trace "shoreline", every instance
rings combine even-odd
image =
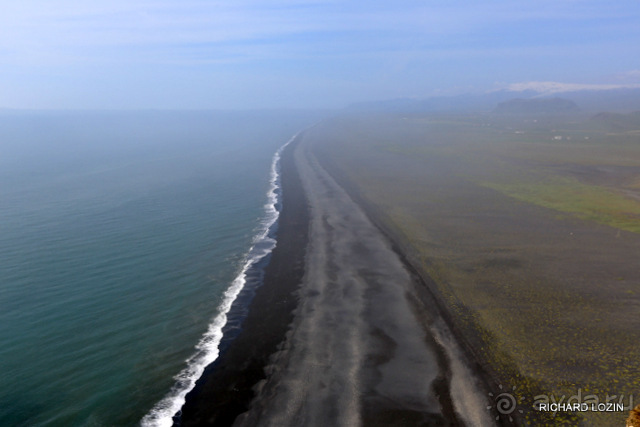
[[[336,168],[316,150],[315,155],[318,161],[327,172],[365,214],[367,218],[384,237],[394,252],[400,259],[404,267],[412,277],[415,291],[419,301],[416,309],[423,312],[424,318],[436,317],[435,327],[430,330],[439,345],[445,352],[450,365],[454,365],[459,374],[469,377],[461,383],[451,376],[451,371],[447,373],[447,380],[452,389],[450,394],[455,401],[470,398],[474,400],[473,407],[464,408],[489,423],[483,425],[503,425],[505,420],[495,406],[489,410],[486,403],[492,399],[486,399],[502,387],[502,382],[493,365],[478,354],[478,343],[480,339],[475,330],[461,329],[439,291],[434,280],[417,265],[417,259],[396,231],[387,226],[381,218],[382,214],[377,207],[366,201],[353,184]],[[511,420],[506,425],[524,425],[525,421],[521,413],[515,412],[510,414]],[[465,389],[465,382],[472,382],[477,396],[469,396]],[[474,425],[473,419],[468,421]],[[489,420],[484,419],[489,414]]]
[[[232,425],[236,417],[247,409],[254,396],[253,386],[265,376],[264,369],[271,354],[275,352],[282,341],[293,318],[293,311],[296,305],[295,291],[300,282],[304,269],[304,255],[307,244],[308,212],[305,195],[297,178],[297,170],[293,164],[292,149],[301,141],[299,135],[283,151],[280,158],[281,210],[277,225],[277,242],[264,269],[263,284],[256,289],[249,307],[239,307],[249,311],[234,341],[227,343],[216,360],[208,366],[192,391],[188,393],[179,417],[174,417],[174,426],[190,426],[211,424],[220,425]],[[243,298],[238,298],[234,305],[244,303]]]
[[[372,218],[369,207],[351,193],[326,167],[315,152],[315,146],[323,141],[314,140],[307,132],[307,139],[298,150],[297,163],[306,181],[305,185],[312,207],[312,220],[331,224],[310,236],[312,256],[314,243],[325,240],[329,249],[325,255],[330,260],[321,266],[327,270],[336,269],[354,277],[357,285],[363,288],[365,295],[363,305],[366,309],[355,316],[354,321],[361,317],[367,327],[361,329],[362,350],[367,357],[361,358],[366,366],[368,358],[378,359],[383,352],[390,357],[382,363],[363,367],[359,399],[376,401],[375,405],[362,405],[360,416],[365,425],[385,424],[379,417],[394,414],[386,421],[406,425],[437,421],[448,425],[473,424],[494,425],[484,399],[486,386],[482,370],[468,351],[458,343],[458,335],[450,328],[447,309],[435,297],[429,283],[410,263],[408,254],[400,250],[398,242]],[[406,379],[404,384],[396,379],[410,375],[424,378],[426,370],[433,370],[430,384],[423,394],[410,396],[409,388],[426,386]],[[415,408],[406,410],[416,398],[437,400],[439,408]],[[379,342],[376,336],[381,328],[388,334],[384,343]],[[378,384],[371,385],[369,381],[381,372],[386,370]],[[332,273],[314,278],[332,281]],[[313,281],[306,280],[302,288],[312,286]],[[421,364],[406,363],[409,358],[414,362],[421,359]],[[334,240],[326,237],[336,229]],[[309,262],[309,270],[314,268],[314,259]],[[395,386],[389,386],[389,380],[396,382]],[[349,268],[355,263],[358,268]]]
[[[416,270],[391,236],[377,225],[368,211],[319,164],[303,134],[283,152],[281,167],[283,200],[278,232],[278,243],[265,270],[264,284],[257,291],[240,334],[207,370],[188,397],[177,426],[204,425],[387,425],[392,422],[408,425],[431,423],[457,425],[480,420],[486,425],[491,425],[490,414],[481,398],[485,379],[467,351],[460,347],[444,316],[446,309],[437,303],[427,282]]]
[[[433,331],[442,340],[450,339],[448,351],[458,353],[463,363],[464,367],[472,373],[483,396],[487,396],[500,387],[501,381],[493,366],[478,354],[477,347],[479,338],[475,335],[476,331],[468,330],[462,330],[456,322],[455,317],[448,308],[434,280],[418,266],[417,258],[410,253],[410,248],[405,244],[395,231],[386,225],[380,217],[381,213],[363,198],[353,184],[337,170],[332,167],[329,161],[316,154],[319,162],[352,199],[363,211],[371,223],[375,226],[388,242],[394,253],[398,256],[413,279],[414,289],[419,300],[418,310],[422,310],[438,317],[441,322],[440,331]],[[525,424],[518,414],[511,415],[518,422]],[[481,404],[485,413],[487,407]],[[448,343],[439,343],[444,346]]]

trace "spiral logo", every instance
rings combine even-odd
[[[515,392],[516,388],[515,386],[509,391],[502,391],[504,386],[500,385],[498,386],[502,392],[496,395],[493,393],[488,393],[492,401],[492,405],[487,406],[488,411],[494,409],[500,415],[496,416],[496,420],[499,420],[500,416],[507,416],[510,422],[515,421],[511,415],[517,408],[519,401],[516,397]],[[518,413],[522,414],[524,412],[518,409]]]
[[[516,398],[510,393],[501,393],[495,397],[495,402],[496,410],[501,414],[506,415],[510,414],[515,410],[517,403]]]

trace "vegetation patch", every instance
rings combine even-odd
[[[545,395],[565,400],[574,395],[607,397],[614,395],[625,402],[640,389],[640,353],[639,340],[640,275],[636,267],[640,230],[640,199],[636,197],[640,182],[640,143],[627,133],[611,135],[592,129],[590,123],[520,117],[454,117],[395,118],[340,122],[341,134],[332,133],[335,127],[317,128],[319,143],[315,146],[332,175],[358,195],[358,200],[383,226],[416,269],[429,278],[452,322],[495,382],[514,391],[526,425],[622,425],[628,413],[582,412],[540,412],[532,409],[536,396]]]
[[[485,182],[481,185],[491,188],[516,199],[559,211],[573,214],[582,219],[589,220],[620,229],[633,232],[640,233],[640,202],[626,198],[602,187],[584,184],[574,179],[566,177],[551,177],[542,182],[529,183],[523,182],[505,183]]]

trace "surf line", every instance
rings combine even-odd
[[[245,258],[246,260],[240,272],[225,292],[217,314],[210,323],[208,329],[195,347],[196,352],[186,360],[186,367],[174,377],[176,382],[166,396],[155,405],[148,414],[144,416],[140,423],[142,427],[172,427],[174,416],[180,411],[186,400],[186,396],[194,387],[196,382],[202,375],[206,367],[216,360],[220,351],[220,344],[223,338],[223,330],[228,320],[228,315],[234,302],[247,283],[247,275],[251,268],[270,254],[276,245],[276,241],[271,235],[271,230],[277,222],[280,212],[278,208],[281,202],[280,167],[280,160],[283,150],[300,135],[296,134],[287,142],[277,150],[272,159],[270,175],[270,184],[267,194],[267,201],[264,206],[264,215],[261,225]]]

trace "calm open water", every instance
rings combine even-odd
[[[4,112],[0,113],[0,426],[87,426],[136,425],[176,386],[174,377],[188,366],[186,362],[218,313],[226,291],[242,269],[257,233],[263,232],[274,153],[296,133],[319,117],[311,113],[172,112],[98,113]]]

